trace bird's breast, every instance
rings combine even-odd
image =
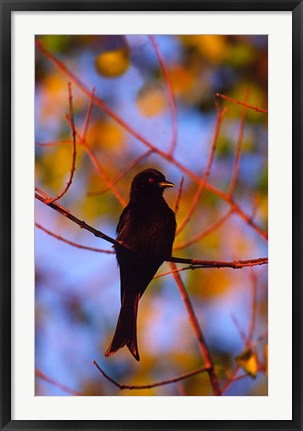
[[[171,211],[164,201],[164,204],[150,205],[136,205],[131,208],[124,225],[117,238],[127,243],[133,249],[143,256],[156,256],[161,258],[168,257],[171,253],[174,231],[173,221],[171,215]]]

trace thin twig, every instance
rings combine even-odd
[[[59,235],[52,232],[44,227],[38,223],[35,223],[35,226],[49,235],[59,240],[77,248],[90,251],[108,254],[112,254],[116,253],[112,250],[108,250],[91,247],[82,245],[75,242],[69,240]]]
[[[259,265],[263,265],[268,263],[268,258],[260,258],[247,260],[221,261],[215,261],[175,257],[171,257],[166,259],[167,262],[186,264],[201,268],[223,268],[221,267],[237,269]],[[75,223],[82,228],[92,233],[97,237],[98,237],[120,247],[124,247],[130,251],[136,253],[128,245],[112,238],[100,231],[92,227],[85,222],[79,219],[61,205],[55,202],[47,203],[50,197],[44,192],[35,186],[35,197],[39,200]]]
[[[178,250],[183,249],[191,245],[196,243],[204,238],[222,226],[229,218],[233,213],[233,211],[232,210],[228,210],[220,219],[199,234],[182,243],[180,243],[174,246],[174,250]]]
[[[241,327],[237,318],[235,314],[233,312],[231,315],[231,318],[235,326],[238,331],[241,338],[244,343],[246,344],[247,340],[245,333]]]
[[[96,169],[99,173],[102,178],[107,185],[107,187],[101,190],[93,192],[89,192],[88,195],[98,195],[102,194],[111,190],[125,174],[144,158],[149,156],[153,152],[150,150],[147,151],[132,162],[130,164],[126,170],[121,173],[112,181],[110,181],[105,171],[93,151],[82,137],[80,133],[76,130],[76,134],[79,140],[79,144],[83,146],[88,155]],[[41,142],[35,144],[42,147],[54,146],[62,144],[68,144],[71,142],[64,140],[60,141],[50,142],[41,143]],[[121,205],[124,206],[126,205],[126,201],[116,188],[113,193]],[[70,123],[69,117],[67,115],[65,118],[68,124]]]
[[[252,209],[251,216],[252,221],[256,215],[257,209],[258,209],[259,199],[259,194],[255,192],[253,195]]]
[[[197,266],[201,268],[227,268],[238,269],[246,267],[258,266],[261,265],[268,264],[268,257],[262,258],[253,259],[245,260],[223,261],[192,259],[176,257],[173,256],[165,261],[185,264],[189,264],[195,267]],[[192,269],[194,268],[189,268]]]
[[[103,233],[97,230],[79,219],[72,214],[66,209],[62,206],[56,202],[48,202],[47,196],[43,191],[36,187],[35,188],[35,198],[39,200],[43,203],[61,214],[75,223],[82,228],[92,233],[97,237],[101,238],[115,245],[119,245],[119,243],[115,240]]]
[[[175,204],[174,213],[175,211],[175,216],[177,215],[179,208],[180,201],[183,190],[184,178],[184,176],[182,176],[179,185],[178,192]]]
[[[82,134],[82,139],[85,141],[89,125],[90,120],[93,107],[94,103],[94,99],[93,98],[95,91],[95,87],[92,87],[90,101],[86,117]]]
[[[237,364],[226,381],[222,387],[222,393],[226,392],[226,391],[233,382],[248,376],[248,374],[247,373],[236,377],[235,376],[240,368],[241,367]],[[251,347],[255,347],[259,342],[265,340],[268,334],[267,333],[266,331],[266,333],[260,336],[254,341],[253,340],[250,344]],[[262,371],[265,371],[262,368],[261,364],[259,364],[258,369]]]
[[[244,132],[246,119],[248,108],[244,106],[242,112],[240,124],[239,134],[238,139],[234,163],[232,174],[228,190],[228,194],[231,196],[233,195],[235,188],[239,172],[241,155],[243,143]],[[244,95],[244,100],[245,104],[248,99],[249,93],[248,89],[247,88]]]
[[[122,390],[128,389],[129,390],[133,390],[150,389],[156,387],[163,386],[169,384],[175,383],[180,381],[191,377],[195,375],[200,374],[204,372],[208,372],[210,370],[206,367],[202,368],[186,373],[174,378],[158,382],[145,385],[128,385],[119,383],[113,379],[107,374],[102,370],[96,361],[93,361],[93,364],[104,377],[113,384],[117,387]]]
[[[256,351],[254,348],[256,344],[264,339],[267,335],[267,333],[259,337],[254,341],[253,340],[254,333],[256,320],[257,298],[257,280],[255,274],[251,272],[250,274],[251,280],[252,297],[251,304],[251,316],[249,326],[248,335],[246,336],[244,332],[240,326],[238,321],[235,315],[231,316],[234,323],[239,333],[244,344],[246,349],[250,348],[254,350],[254,354],[256,358],[258,365],[258,370],[261,370],[258,356]],[[232,372],[230,377],[226,381],[222,388],[222,392],[225,392],[234,381],[238,380],[244,376],[235,377],[240,367],[238,363]]]
[[[248,333],[247,342],[248,344],[253,340],[256,323],[257,309],[257,279],[255,274],[251,271],[250,273],[251,287],[251,316],[249,328]]]
[[[36,369],[35,372],[36,377],[37,377],[57,387],[63,391],[70,394],[70,395],[77,396],[82,396],[82,394],[81,393],[69,388],[56,380],[49,377],[39,369]]]
[[[182,280],[178,272],[174,272],[173,275],[178,288],[182,299],[186,307],[190,323],[196,335],[198,342],[199,347],[203,357],[205,364],[205,366],[208,370],[210,380],[214,395],[218,396],[222,394],[221,393],[218,382],[217,376],[214,369],[214,364],[212,359],[203,333],[196,316],[189,296]],[[172,271],[176,270],[176,267],[174,263],[169,263]]]
[[[269,263],[267,258],[260,258],[256,259],[247,261],[242,261],[224,262],[220,261],[220,266],[217,266],[219,262],[211,261],[199,261],[204,263],[200,265],[198,264],[192,264],[185,267],[179,268],[155,275],[153,278],[155,279],[179,272],[190,270],[202,269],[227,268],[239,269],[244,268],[248,266],[250,267],[262,265]],[[171,262],[171,261],[179,263],[185,263],[183,258],[172,257],[166,262]],[[242,333],[243,337],[244,342],[246,339],[244,332]],[[236,317],[232,314],[232,319],[236,321]]]
[[[116,178],[111,181],[111,185],[116,185],[123,177],[139,163],[144,159],[150,156],[153,152],[152,150],[147,150],[142,154],[134,159],[130,162],[126,169],[125,169],[116,176]],[[100,195],[105,193],[111,190],[111,186],[103,189],[95,191],[89,192],[88,195],[91,196]]]
[[[231,374],[223,385],[221,389],[223,395],[226,391],[235,380],[237,379],[236,376],[237,373],[240,368],[239,364],[238,366],[237,364],[231,373]]]
[[[93,97],[94,103],[112,118],[123,128],[137,139],[164,159],[175,166],[190,178],[198,184],[202,182],[201,178],[180,162],[174,158],[168,153],[155,146],[142,136],[132,127],[119,117],[116,113],[111,110],[103,100],[94,95]],[[255,223],[248,214],[247,214],[238,206],[234,200],[230,198],[227,194],[208,182],[204,187],[228,203],[235,213],[260,235],[265,240],[269,239],[267,232]],[[89,97],[91,97],[91,93],[81,81],[59,60],[46,49],[40,40],[36,37],[36,45],[47,58],[55,64],[57,68],[67,76],[77,85],[79,89]]]
[[[38,142],[35,143],[36,146],[44,147],[48,147],[64,144],[71,144],[71,141],[67,139],[61,139],[63,140],[56,141]]]
[[[177,141],[177,116],[176,101],[171,81],[168,70],[166,66],[165,62],[160,50],[155,35],[150,35],[149,37],[154,48],[161,70],[165,80],[167,93],[169,104],[171,116],[172,130],[171,145],[170,143],[169,154],[172,155],[176,147]]]
[[[222,123],[225,114],[227,110],[225,107],[222,111],[218,109],[217,114],[217,120],[212,142],[205,171],[202,181],[200,182],[197,190],[193,198],[187,214],[179,225],[177,231],[177,235],[181,233],[184,228],[189,221],[193,213],[204,190],[208,180],[215,153],[217,141],[219,136]]]
[[[76,129],[76,133],[79,140],[81,144],[82,144],[95,167],[100,174],[102,178],[119,202],[123,208],[126,204],[126,200],[124,198],[117,189],[109,178],[93,151],[82,137],[78,131]],[[66,121],[70,124],[70,119],[67,115],[66,117]]]
[[[187,271],[185,270],[193,269],[194,267],[190,265],[190,266],[183,267],[181,268],[177,268],[173,270],[171,270],[158,274],[157,274],[152,278],[154,279],[163,277],[178,272]]]
[[[72,100],[72,94],[71,83],[68,83],[69,103],[69,111],[70,123],[72,139],[72,163],[69,178],[64,189],[56,197],[52,198],[50,202],[54,202],[60,199],[68,190],[72,183],[75,170],[76,156],[76,134],[74,120],[74,116]]]
[[[227,96],[219,93],[216,93],[216,96],[234,103],[237,104],[241,105],[253,110],[258,111],[256,112],[268,113],[268,110],[263,109],[240,101]]]

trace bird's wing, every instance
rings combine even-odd
[[[116,230],[119,235],[123,229],[127,224],[129,217],[129,206],[126,206],[122,212],[120,216],[118,224]]]
[[[177,226],[176,223],[175,214],[174,212],[170,207],[168,212],[169,216],[167,218],[167,235],[169,239],[168,243],[170,244],[170,254],[175,237],[176,227]]]

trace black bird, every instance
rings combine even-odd
[[[131,249],[130,251],[119,245],[114,245],[120,270],[121,294],[121,307],[114,337],[104,356],[110,356],[126,345],[136,360],[140,361],[137,343],[137,329],[136,325],[139,300],[163,261],[171,256],[176,227],[175,214],[169,207],[163,197],[163,192],[166,187],[174,187],[173,183],[167,181],[162,173],[154,169],[146,169],[135,176],[131,184],[130,201],[121,214],[117,228],[117,239]]]

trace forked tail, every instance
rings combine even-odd
[[[125,294],[122,300],[121,308],[114,336],[112,341],[109,347],[105,353],[105,356],[110,356],[117,352],[119,349],[126,345],[136,360],[138,361],[140,360],[137,343],[137,330],[136,326],[137,318],[138,304],[140,296],[139,294]]]

